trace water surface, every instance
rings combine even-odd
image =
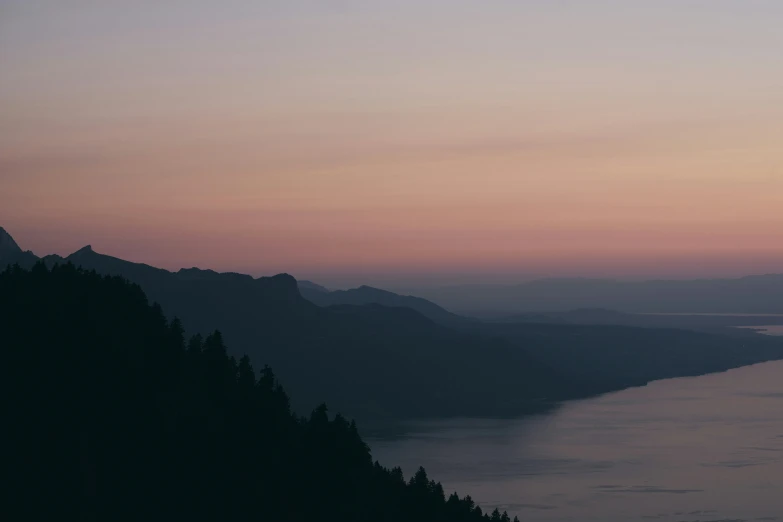
[[[485,508],[499,507],[530,521],[628,522],[633,521],[783,521],[783,362],[772,362],[700,377],[657,381],[645,387],[626,390],[565,405],[553,413],[521,419],[455,419],[418,422],[397,426],[398,432],[368,437],[375,458],[387,466],[401,465],[407,478],[421,465],[450,492],[468,493]]]
[[[764,325],[760,326],[738,326],[737,328],[749,329],[754,330],[761,334],[766,335],[779,336],[783,336],[783,325]]]

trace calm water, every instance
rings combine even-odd
[[[659,381],[646,386],[569,404],[549,415],[513,420],[464,419],[413,423],[403,426],[401,435],[368,438],[375,458],[387,466],[400,465],[408,478],[420,464],[450,492],[468,493],[484,507],[498,507],[529,521],[625,522],[636,521],[783,521],[783,362],[772,362],[701,377]]]
[[[740,328],[756,330],[760,333],[766,335],[783,336],[783,325],[766,325],[764,326],[741,326],[736,328]]]

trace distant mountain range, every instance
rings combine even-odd
[[[489,323],[464,319],[428,301],[368,287],[334,292],[313,283],[299,282],[287,274],[256,278],[247,275],[189,268],[174,272],[101,254],[87,246],[66,257],[51,255],[40,259],[30,252],[24,252],[5,230],[0,230],[0,269],[11,263],[29,268],[41,259],[47,266],[66,262],[107,275],[119,275],[141,286],[151,301],[158,302],[168,314],[179,317],[189,333],[221,330],[230,351],[237,355],[248,353],[256,366],[270,363],[292,396],[294,408],[303,413],[323,399],[334,409],[359,417],[381,416],[404,417],[468,415],[513,415],[540,410],[558,401],[647,383],[654,379],[704,373],[783,357],[783,344],[778,340],[754,334],[742,339],[681,330],[632,328],[619,326],[560,324]]]
[[[340,304],[349,305],[364,305],[374,303],[389,307],[400,307],[413,309],[433,321],[443,325],[455,325],[473,320],[454,314],[431,302],[419,297],[399,295],[388,291],[367,286],[361,286],[355,289],[330,291],[324,287],[308,281],[299,281],[299,290],[303,297],[320,306],[327,306]]]
[[[642,314],[626,313],[603,309],[591,308],[572,310],[561,312],[540,312],[520,314],[504,317],[496,322],[510,323],[577,325],[616,325],[649,328],[674,328],[695,330],[739,336],[752,335],[754,331],[735,328],[739,326],[747,327],[783,324],[783,315],[735,315],[731,314],[721,315],[699,314]]]
[[[731,279],[670,280],[657,280],[634,282],[603,279],[544,279],[517,285],[468,285],[420,289],[416,294],[456,313],[486,318],[499,318],[504,316],[542,311],[561,312],[577,309],[598,308],[633,313],[783,313],[783,274],[770,274]]]
[[[313,292],[320,292],[327,293],[331,291],[327,288],[307,280],[298,280],[298,286],[301,292],[305,291],[305,290]]]

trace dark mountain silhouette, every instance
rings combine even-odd
[[[681,377],[728,370],[735,367],[783,358],[783,339],[751,333],[733,336],[670,328],[646,328],[605,325],[544,324],[481,324],[478,328],[522,347],[535,358],[556,369],[560,375],[569,376],[595,392],[604,392],[634,386],[641,386],[664,375],[668,377]]]
[[[16,243],[14,239],[6,232],[4,228],[0,227],[0,253],[4,254],[9,253],[21,253],[22,251],[20,247]]]
[[[4,269],[7,265],[16,264],[28,269],[34,265],[38,258],[31,251],[24,251],[20,248],[12,237],[4,228],[0,227],[0,269]]]
[[[297,280],[286,274],[257,278],[245,275],[192,268],[173,272],[104,255],[87,246],[65,258],[47,256],[44,261],[51,266],[67,262],[101,274],[122,276],[139,286],[173,316],[179,316],[187,333],[220,329],[232,355],[249,354],[254,365],[273,365],[282,382],[294,393],[294,410],[303,411],[322,399],[339,410],[361,417],[379,416],[406,417],[466,415],[483,416],[515,415],[550,407],[558,401],[640,384],[649,380],[703,373],[783,357],[780,341],[758,335],[742,339],[691,332],[574,325],[488,324],[467,320],[447,327],[408,307],[390,307],[377,304],[318,306],[301,296]]]
[[[359,305],[372,304],[378,304],[390,307],[403,307],[413,309],[432,320],[443,325],[453,325],[470,320],[452,313],[431,302],[419,297],[399,295],[395,293],[367,286],[361,286],[356,289],[329,291],[321,287],[317,288],[307,285],[303,286],[300,281],[299,289],[303,297],[320,306],[325,306],[341,304]]]
[[[313,282],[305,280],[298,280],[298,285],[300,292],[304,294],[306,290],[307,291],[316,291],[326,293],[330,292],[330,290],[323,286],[317,284]]]
[[[484,337],[452,331],[407,308],[391,308],[377,305],[320,307],[301,297],[295,278],[285,274],[255,279],[246,275],[191,268],[173,272],[100,254],[88,246],[64,258],[45,258],[50,263],[67,262],[101,274],[122,276],[142,287],[151,299],[180,318],[187,331],[221,329],[233,354],[248,353],[256,364],[272,364],[288,388],[296,393],[294,406],[300,411],[318,400],[326,400],[343,411],[364,416],[404,416],[521,413],[540,410],[544,399],[554,399],[558,394],[575,393],[573,385],[559,379],[556,373],[510,344]]]
[[[559,312],[585,308],[601,308],[634,313],[783,313],[783,274],[770,274],[731,279],[675,280],[657,280],[634,282],[599,279],[544,279],[517,285],[468,285],[423,289],[416,291],[418,295],[458,313],[487,318],[500,318],[511,314],[534,313],[544,310]]]
[[[363,522],[369,520],[396,522],[511,522],[507,513],[483,513],[470,497],[450,496],[420,468],[406,483],[399,467],[389,470],[373,462],[368,446],[361,440],[356,424],[339,414],[330,416],[325,405],[317,406],[307,418],[292,414],[289,398],[269,366],[256,373],[248,357],[230,357],[221,332],[186,339],[181,323],[176,318],[168,322],[159,306],[150,306],[141,288],[118,277],[104,277],[65,264],[49,270],[40,262],[29,271],[16,267],[0,272],[0,324],[3,383],[10,399],[4,410],[4,435],[9,451],[3,467],[12,479],[5,511],[23,513],[28,520],[239,520]],[[197,279],[215,279],[215,273],[190,272]]]

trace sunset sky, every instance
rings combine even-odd
[[[286,272],[328,284],[518,281],[537,276],[707,277],[783,271],[783,2],[775,0],[572,0],[275,0],[171,1],[1,0],[0,9],[0,225],[35,254],[67,254],[88,243],[100,252],[171,269],[189,266],[263,274]]]

